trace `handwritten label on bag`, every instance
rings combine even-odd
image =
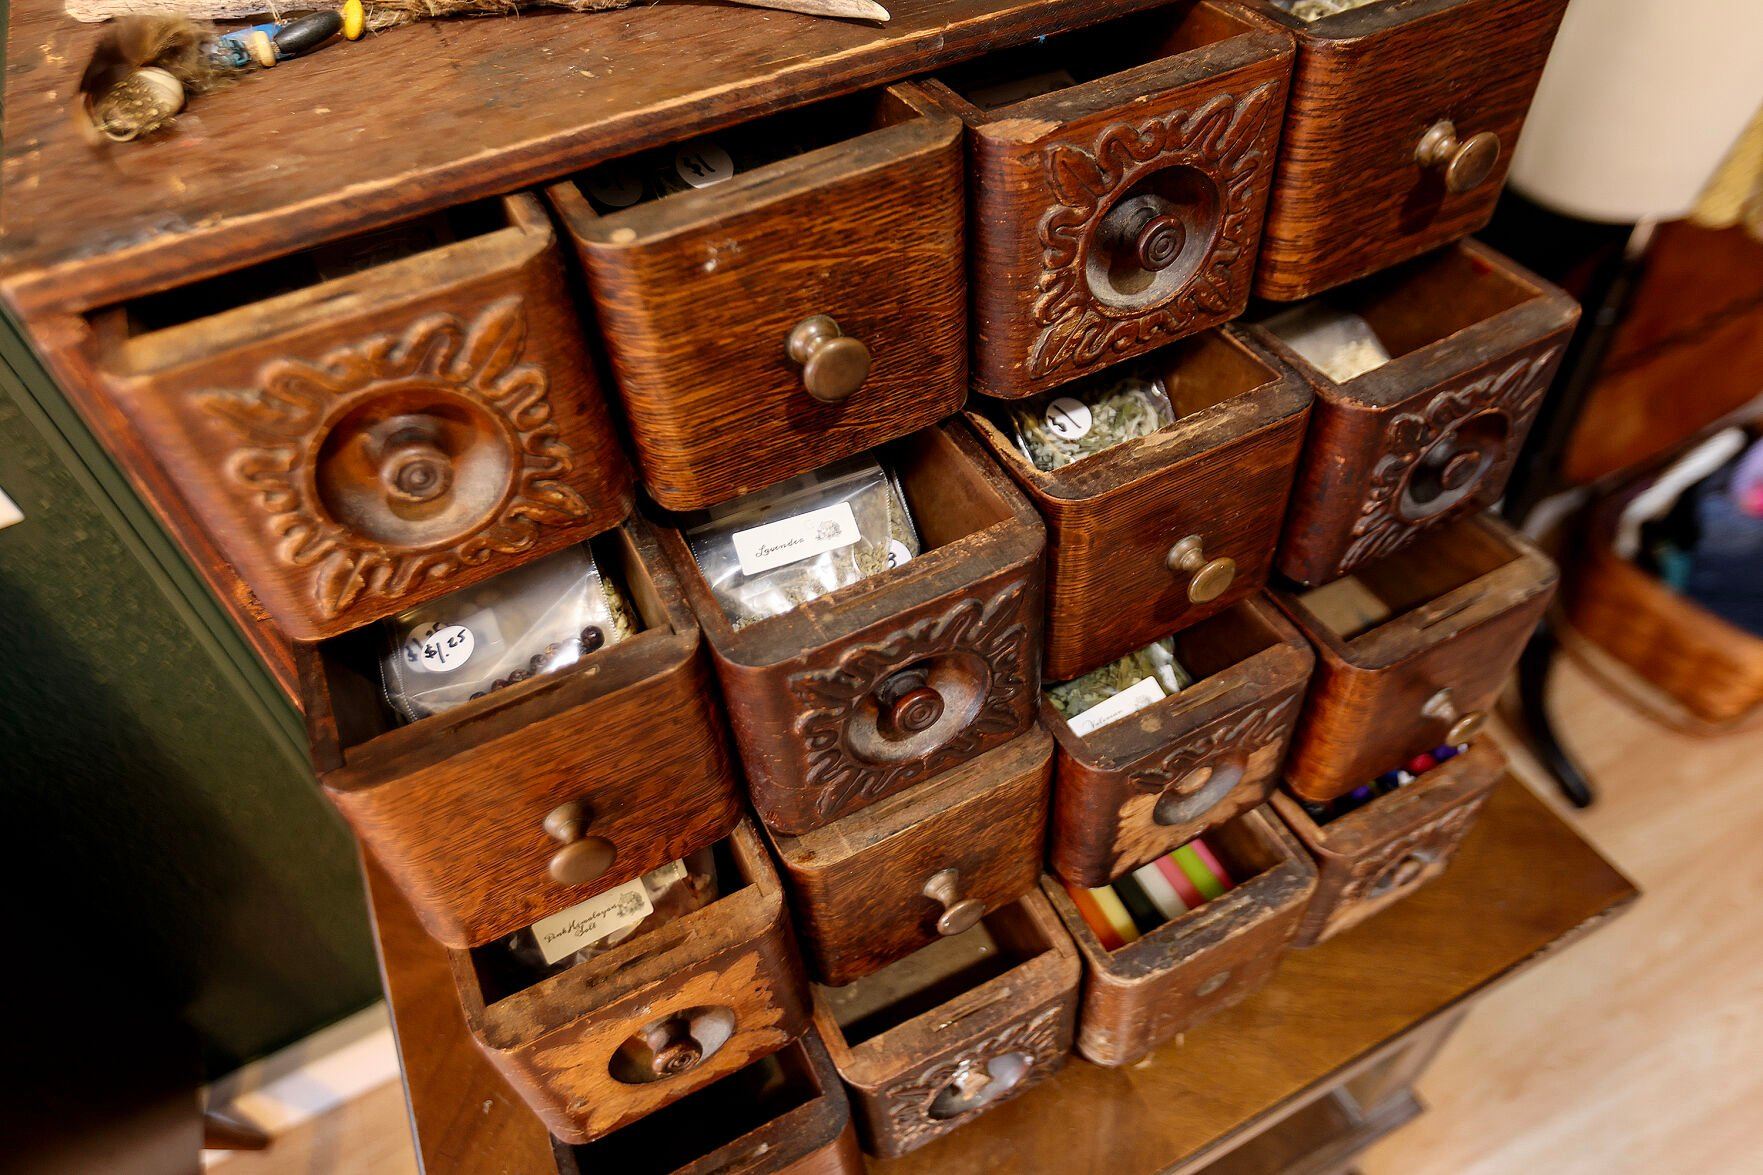
[[[913,557],[912,553],[906,544],[897,539],[890,539],[888,545],[888,568],[893,569],[909,563]]]
[[[1068,725],[1078,736],[1086,736],[1093,731],[1152,705],[1166,696],[1164,689],[1154,677],[1145,677],[1115,695],[1068,719]]]
[[[732,178],[736,170],[733,159],[727,151],[713,141],[701,140],[678,148],[674,156],[674,169],[679,178],[693,188],[704,188]]]
[[[531,929],[546,963],[552,964],[627,927],[633,926],[654,912],[643,880],[639,879],[609,891],[534,924]]]
[[[1044,418],[1046,427],[1062,439],[1071,440],[1080,439],[1090,431],[1093,421],[1091,409],[1081,401],[1071,397],[1057,397],[1046,406]]]
[[[476,639],[471,629],[461,625],[447,623],[443,621],[421,626],[405,642],[403,652],[406,663],[420,672],[447,673],[463,666],[470,658],[476,646]]]
[[[736,531],[732,537],[743,574],[750,576],[855,544],[861,537],[849,502],[842,502],[743,531]]]

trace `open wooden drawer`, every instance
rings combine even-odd
[[[453,591],[614,526],[631,511],[632,487],[564,281],[563,265],[549,221],[537,199],[523,194],[467,206],[95,312],[75,322],[61,360],[104,391],[137,430],[200,524],[276,624],[297,641],[329,637]]]
[[[1302,299],[1458,239],[1484,226],[1491,216],[1567,0],[1382,0],[1308,23],[1291,15],[1288,0],[1242,0],[1247,7],[1286,26],[1298,45],[1280,159],[1266,220],[1255,289],[1257,296],[1282,300]]]
[[[1033,724],[1040,679],[1044,533],[1035,512],[958,423],[922,431],[877,453],[897,473],[924,546],[916,559],[737,630],[715,598],[677,526],[662,527],[660,537],[711,646],[756,810],[769,829],[794,835],[811,831],[1010,741]]]
[[[1379,368],[1338,383],[1282,340],[1279,318],[1264,318],[1246,328],[1251,335],[1308,379],[1315,389],[1310,428],[1280,546],[1278,571],[1307,586],[1327,583],[1369,560],[1389,554],[1424,529],[1491,506],[1502,493],[1578,318],[1578,307],[1565,293],[1476,242],[1467,242],[1329,294],[1320,306],[1361,316],[1393,357]]]
[[[665,508],[679,510],[706,507],[926,427],[957,410],[967,391],[961,133],[958,121],[927,108],[905,89],[891,89],[808,106],[687,144],[555,185],[547,192],[585,266],[648,491]]]
[[[808,1021],[805,980],[792,942],[781,886],[756,830],[744,821],[717,849],[720,898],[561,972],[532,983],[501,943],[449,953],[461,1006],[474,1040],[555,1137],[580,1144],[604,1136],[782,1049],[804,1031]]]
[[[1311,946],[1355,925],[1410,894],[1445,871],[1494,786],[1504,775],[1507,760],[1496,744],[1484,740],[1419,776],[1415,781],[1327,823],[1318,823],[1298,800],[1281,790],[1273,795],[1273,807],[1316,862],[1320,880],[1295,942],[1299,946]]]
[[[1302,378],[1228,326],[1160,350],[1130,369],[1163,381],[1176,420],[1148,436],[1128,440],[1049,472],[1038,469],[1011,440],[1008,403],[970,401],[966,420],[1043,516],[1049,531],[1045,676],[1053,681],[1071,679],[1250,597],[1266,583],[1304,437],[1311,396]],[[1117,380],[1125,373],[1119,371],[1096,377],[1097,382]]]
[[[1045,732],[1035,726],[1009,744],[973,759],[915,788],[800,837],[774,833],[772,841],[790,889],[798,931],[817,981],[835,984],[850,982],[939,939],[968,930],[979,917],[1032,889],[1040,872],[1048,803],[1052,744]]]
[[[1002,52],[941,72],[920,84],[930,100],[969,126],[975,388],[990,396],[1030,395],[1239,315],[1246,306],[1284,109],[1293,45],[1273,21],[1217,0],[1186,1]]]
[[[1475,737],[1554,592],[1556,566],[1525,538],[1489,516],[1475,516],[1426,532],[1402,552],[1363,566],[1350,577],[1302,594],[1275,592],[1274,598],[1317,649],[1316,667],[1286,769],[1288,787],[1302,799],[1326,802],[1440,745],[1458,745]]]
[[[1048,858],[1054,874],[1083,886],[1100,886],[1193,839],[1205,830],[1261,804],[1281,780],[1281,769],[1314,661],[1310,646],[1284,616],[1264,598],[1255,598],[1175,636],[1175,659],[1196,678],[1193,684],[1143,710],[1082,736],[1076,733],[1049,700],[1042,700],[1041,721],[1056,741],[1053,819]]]
[[[904,1154],[960,1126],[1054,1074],[1063,1064],[1071,1047],[1080,973],[1077,951],[1043,896],[1032,888],[1022,898],[990,914],[962,934],[941,940],[858,982],[842,987],[813,988],[814,1021],[834,1064],[854,1095],[853,1110],[865,1148],[881,1158]]]
[[[314,767],[328,797],[411,902],[428,933],[449,947],[466,948],[512,932],[727,836],[740,814],[739,786],[698,629],[647,523],[634,519],[594,543],[596,562],[623,586],[643,629],[555,674],[531,679],[401,727],[382,693],[380,667],[386,639],[378,625],[299,650],[303,699]],[[578,816],[565,840],[556,814],[572,804]]]
[[[1273,977],[1317,887],[1317,872],[1304,851],[1267,808],[1249,811],[1207,832],[1206,841],[1236,882],[1232,889],[1110,951],[1083,918],[1061,880],[1044,876],[1041,885],[1084,959],[1086,978],[1077,1039],[1078,1052],[1097,1064],[1114,1066],[1130,1064],[1212,1015],[1242,1001]]]

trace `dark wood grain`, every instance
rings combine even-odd
[[[1622,510],[1652,481],[1644,477],[1598,503],[1579,534],[1578,556],[1564,576],[1563,593],[1566,615],[1575,632],[1636,673],[1648,686],[1674,698],[1698,723],[1671,722],[1692,733],[1715,734],[1763,715],[1763,639],[1709,612],[1634,563],[1618,556],[1611,545]],[[1670,712],[1649,711],[1672,721]]]
[[[913,968],[928,952],[922,952],[846,989],[814,988],[814,1023],[854,1100],[853,1111],[866,1151],[885,1158],[904,1154],[981,1118],[985,1113],[1051,1077],[1064,1063],[1072,1045],[1081,967],[1077,951],[1046,899],[1032,887],[1020,900],[988,916],[981,930],[1003,962],[950,977],[942,968]],[[848,1038],[847,1029],[863,1022],[848,1020],[845,1011],[877,1000],[865,986],[885,985],[881,1001],[907,1003],[913,1014],[880,1030]]]
[[[557,1138],[576,1144],[599,1138],[783,1048],[808,1027],[807,991],[789,930],[781,885],[755,828],[743,822],[729,841],[742,886],[713,902],[527,988],[498,999],[484,984],[472,952],[451,951],[451,962],[467,1027],[486,1055]],[[618,1080],[610,1066],[620,1047],[647,1025],[700,1009],[723,1009],[732,1014],[732,1033],[699,1059],[661,1079],[642,1082]]]
[[[1355,634],[1338,631],[1294,594],[1278,590],[1272,596],[1316,648],[1317,662],[1285,771],[1289,789],[1306,800],[1323,801],[1342,795],[1446,742],[1455,724],[1487,715],[1554,592],[1558,574],[1553,563],[1525,538],[1485,514],[1429,530],[1399,553],[1362,567],[1355,577],[1393,611],[1389,618]]]
[[[137,304],[57,321],[44,357],[77,403],[116,406],[98,415],[141,439],[122,450],[158,466],[210,540],[282,631],[301,641],[329,637],[507,570],[518,562],[603,532],[630,513],[634,491],[566,291],[557,241],[538,201],[523,195],[490,207],[497,229],[272,296],[254,281],[236,296],[197,294],[198,318],[178,322],[186,310]],[[391,484],[399,436],[420,434],[416,451],[448,478],[418,502],[401,502]]]
[[[1270,809],[1260,807],[1208,832],[1207,844],[1218,853],[1237,884],[1230,892],[1170,921],[1115,951],[1106,950],[1077,909],[1061,881],[1045,876],[1041,885],[1083,958],[1086,978],[1077,1039],[1078,1052],[1090,1061],[1111,1067],[1132,1064],[1194,1026],[1245,1000],[1273,977],[1317,889],[1317,873],[1308,856]]]
[[[1338,1082],[1407,1049],[1418,1035],[1454,1018],[1489,988],[1575,940],[1635,899],[1636,889],[1527,789],[1513,780],[1495,790],[1448,873],[1418,893],[1320,947],[1288,955],[1278,975],[1256,995],[1130,1068],[1110,1069],[1078,1062],[968,1127],[875,1169],[891,1173],[1005,1170],[1033,1175],[1102,1170],[1128,1175],[1195,1169],[1312,1104]],[[422,933],[407,905],[377,868],[367,869],[387,984],[420,1155],[428,1171],[529,1172],[548,1169],[548,1142],[543,1129],[470,1042],[460,1017],[446,952]]]
[[[1287,301],[1304,298],[1468,235],[1487,223],[1497,198],[1567,0],[1415,0],[1400,4],[1377,4],[1310,23],[1297,20],[1269,0],[1244,0],[1249,7],[1287,26],[1298,44],[1280,159],[1265,224],[1255,288],[1257,296]],[[1453,121],[1460,139],[1490,131],[1499,137],[1500,157],[1486,181],[1462,194],[1449,194],[1438,171],[1419,166],[1414,151],[1428,128],[1443,118]]]
[[[926,549],[909,563],[737,630],[718,604],[677,528],[659,531],[712,649],[755,808],[770,830],[794,834],[820,827],[1010,741],[1032,725],[1039,695],[1044,533],[1033,510],[958,421],[916,434],[880,455],[897,470]],[[923,669],[944,703],[942,718],[926,731],[899,739],[878,727],[876,690],[907,667]]]
[[[1476,819],[1492,787],[1503,777],[1507,762],[1496,744],[1485,739],[1395,792],[1386,794],[1327,824],[1318,825],[1288,793],[1276,792],[1273,807],[1317,862],[1319,880],[1297,936],[1297,945],[1309,946],[1338,934],[1410,895],[1445,872]]]
[[[790,891],[796,927],[815,978],[823,983],[846,984],[938,939],[937,922],[946,907],[923,892],[931,877],[946,869],[958,870],[959,899],[994,909],[1031,890],[1040,871],[1051,772],[1052,742],[1043,730],[1035,726],[1015,740],[870,807],[798,837],[773,832],[771,840]]]
[[[1248,323],[1244,330],[1312,384],[1316,397],[1278,556],[1279,574],[1303,584],[1323,584],[1396,549],[1426,528],[1485,508],[1499,500],[1579,317],[1578,307],[1566,294],[1486,247],[1468,242],[1328,295],[1328,305],[1365,317],[1393,354],[1390,363],[1338,385],[1262,326]],[[1469,462],[1468,471],[1450,486],[1430,484],[1450,459]]]
[[[1017,42],[1155,5],[1152,0],[895,0],[885,26],[722,5],[663,3],[592,15],[534,11],[517,20],[430,21],[344,45],[196,100],[170,131],[148,141],[90,147],[78,136],[71,113],[78,78],[101,30],[66,19],[53,0],[30,0],[13,8],[8,49],[0,292],[15,309],[78,309],[176,284],[415,214],[553,179],[591,164],[749,119],[771,110],[861,89]],[[397,102],[365,100],[397,90]]]
[[[1194,684],[1133,716],[1079,737],[1048,701],[1042,701],[1041,722],[1056,740],[1053,813],[1048,856],[1051,870],[1062,879],[1097,887],[1190,841],[1208,828],[1260,805],[1279,782],[1289,740],[1299,714],[1315,657],[1301,634],[1264,598],[1256,598],[1175,637],[1177,660],[1198,678]]]
[[[1304,436],[1311,397],[1304,381],[1230,327],[1167,347],[1146,358],[1142,368],[1166,381],[1177,417],[1175,424],[1051,472],[1035,469],[999,425],[1009,406],[974,399],[966,419],[999,464],[1016,480],[1046,522],[1048,533],[1048,608],[1044,673],[1049,681],[1067,681],[1252,596],[1266,582]],[[1192,573],[1168,566],[1170,548],[1189,536],[1198,537],[1206,560],[1231,558],[1237,570],[1226,591],[1199,604],[1191,598]]]
[[[976,389],[992,396],[1029,395],[1236,316],[1246,304],[1281,125],[1292,52],[1290,40],[1274,23],[1238,8],[1205,0],[1174,4],[1142,20],[1126,20],[958,69],[926,84],[925,93],[970,126],[973,311]],[[1166,270],[1146,270],[1128,256],[1133,242],[1115,238],[1116,206],[1152,194],[1182,222],[1183,239]],[[1051,68],[1067,68],[1079,83],[1008,105],[977,105],[967,97],[975,84],[1019,77]],[[1089,271],[1120,271],[1098,280]]]
[[[711,188],[687,191],[600,217],[574,182],[555,185],[548,192],[583,260],[648,491],[659,504],[675,511],[708,506],[927,427],[958,409],[967,389],[961,127],[890,91],[866,106],[844,105],[819,115],[844,141],[754,169]],[[785,351],[791,329],[815,314],[831,316],[843,334],[863,342],[871,356],[870,373],[854,394],[837,404],[822,403],[803,387],[803,370]]]
[[[530,680],[409,725],[395,727],[379,695],[377,633],[303,650],[303,686],[314,764],[326,794],[417,909],[430,933],[451,947],[471,946],[507,934],[725,837],[740,815],[739,784],[696,625],[646,523],[634,519],[600,547],[627,586],[646,628],[628,639],[591,654],[564,672]],[[544,831],[546,815],[569,800],[585,803],[591,815],[585,834],[607,838],[617,853],[605,874],[580,886],[560,885],[547,870],[560,844]]]

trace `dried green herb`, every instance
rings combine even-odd
[[[1147,436],[1174,421],[1174,414],[1163,382],[1136,373],[1059,390],[1014,407],[1011,416],[1018,447],[1039,470],[1052,471],[1131,439]]]
[[[1168,694],[1173,694],[1192,683],[1193,678],[1175,659],[1172,638],[1164,638],[1077,679],[1051,687],[1045,694],[1063,718],[1070,719],[1094,707],[1148,677],[1155,678]]]

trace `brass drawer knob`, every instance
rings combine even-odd
[[[834,404],[843,402],[861,387],[870,370],[871,356],[866,346],[859,340],[842,334],[835,320],[825,315],[814,315],[797,324],[788,335],[787,351],[791,359],[803,368],[803,386],[810,396],[823,403]]]
[[[877,726],[885,738],[902,740],[930,729],[940,721],[944,712],[944,701],[940,693],[929,685],[925,671],[908,669],[893,674],[875,690],[878,707]]]
[[[603,875],[611,866],[616,856],[615,846],[603,837],[585,835],[592,816],[590,809],[580,801],[569,801],[552,810],[544,819],[543,826],[546,834],[565,845],[550,858],[548,871],[553,880],[563,885],[572,886],[585,884]]]
[[[1451,689],[1447,687],[1439,690],[1429,697],[1422,707],[1421,712],[1424,717],[1450,724],[1443,741],[1449,745],[1455,746],[1471,740],[1480,730],[1485,723],[1486,713],[1482,711],[1458,712]]]
[[[1135,240],[1134,253],[1139,266],[1146,271],[1157,272],[1168,268],[1179,258],[1186,242],[1186,229],[1182,221],[1174,215],[1163,214],[1151,217],[1139,230]]]
[[[946,868],[935,873],[926,883],[922,891],[924,895],[944,907],[936,922],[937,933],[943,936],[957,935],[972,929],[985,913],[985,906],[977,899],[960,897],[960,880],[958,868]]]
[[[1501,143],[1496,133],[1483,131],[1464,140],[1458,140],[1455,125],[1449,120],[1439,120],[1426,131],[1416,148],[1415,159],[1424,168],[1442,168],[1447,190],[1455,195],[1465,193],[1485,182],[1492,173],[1501,155]]]
[[[1190,602],[1200,604],[1214,600],[1223,594],[1233,583],[1237,569],[1233,559],[1224,557],[1208,560],[1204,552],[1202,539],[1195,534],[1184,538],[1171,547],[1166,558],[1166,565],[1172,573],[1191,575],[1187,592]]]

